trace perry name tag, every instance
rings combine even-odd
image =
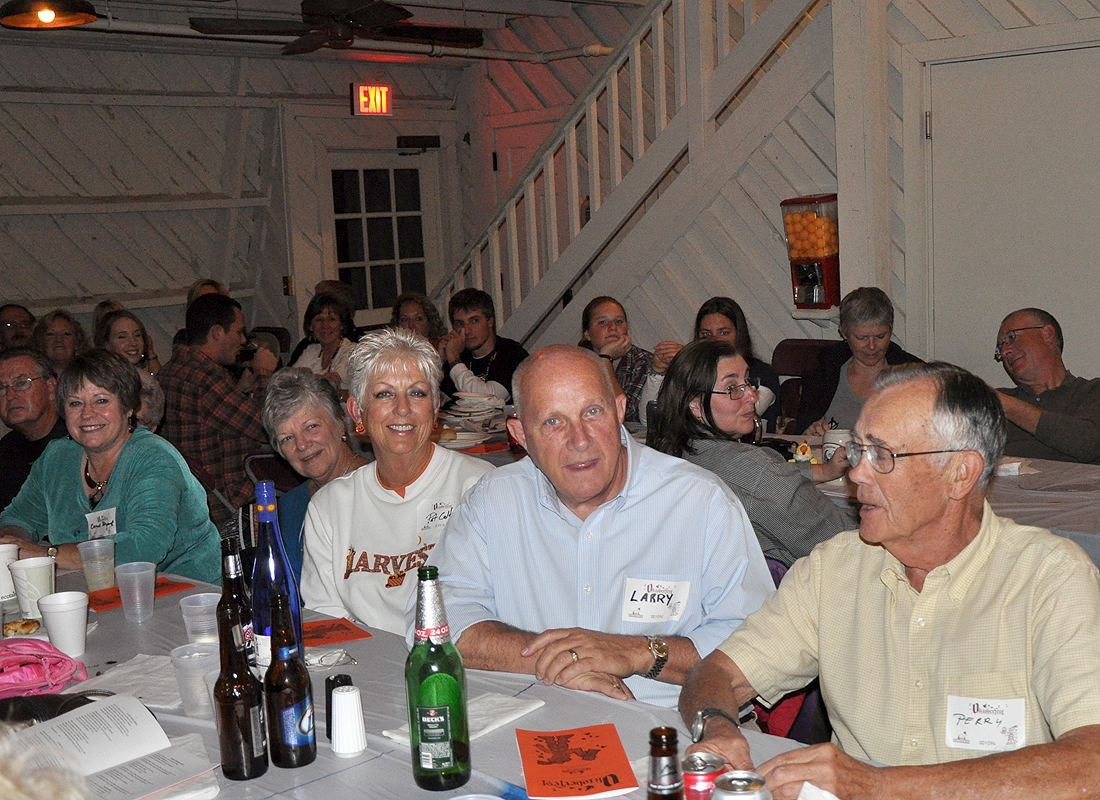
[[[445,528],[453,510],[453,503],[446,500],[424,500],[419,503],[417,517],[420,523],[417,533],[421,535],[430,531]]]
[[[85,515],[88,523],[88,539],[105,538],[113,538],[117,532],[116,521],[116,508],[112,507],[105,509],[98,509]]]
[[[992,700],[948,695],[947,699],[946,746],[953,748],[992,751],[1009,751],[1021,748],[1026,741],[1025,720],[1025,700],[1021,698]]]
[[[623,622],[663,622],[680,620],[690,591],[690,581],[666,581],[637,578],[626,578],[622,617]]]

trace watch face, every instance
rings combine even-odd
[[[705,717],[703,711],[699,710],[694,716],[691,727],[692,741],[696,743],[702,740],[705,730]]]

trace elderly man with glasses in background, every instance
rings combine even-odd
[[[0,352],[0,420],[12,430],[0,439],[0,510],[4,509],[18,493],[29,474],[32,466],[50,442],[68,435],[64,420],[59,417],[55,401],[55,382],[49,362],[42,353],[30,349],[18,347]]]
[[[1084,463],[1100,463],[1100,379],[1089,380],[1075,376],[1066,369],[1062,357],[1064,341],[1061,326],[1051,314],[1038,308],[1026,308],[1010,313],[1001,324],[994,356],[1015,384],[1015,388],[998,390],[1008,423],[1005,455]]]
[[[956,366],[934,363],[893,368],[880,374],[846,446],[860,505],[861,528],[837,535],[795,563],[774,595],[686,678],[679,706],[698,743],[692,749],[719,753],[736,768],[752,768],[746,741],[726,715],[757,695],[770,704],[817,677],[834,728],[833,742],[783,754],[759,766],[776,800],[793,800],[808,781],[846,800],[925,798],[1100,798],[1100,581],[1096,566],[1074,542],[997,517],[986,501],[986,492],[1005,439],[1005,419],[996,395],[984,382]]]
[[[0,351],[18,347],[27,346],[35,323],[35,318],[31,312],[22,305],[14,304],[6,304],[0,307]]]

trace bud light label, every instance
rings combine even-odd
[[[311,699],[308,697],[300,702],[280,712],[282,738],[285,744],[292,747],[304,746],[313,742],[315,737],[313,722],[313,708]]]

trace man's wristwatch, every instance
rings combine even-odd
[[[52,545],[47,548],[46,555],[51,558],[56,559],[58,555],[59,549],[56,545]]]
[[[662,638],[647,636],[648,647],[654,658],[654,665],[643,677],[652,679],[657,677],[666,665],[669,659],[670,651],[667,644]]]
[[[735,717],[720,709],[712,707],[708,707],[697,711],[692,721],[691,730],[692,739],[693,743],[698,743],[705,737],[705,724],[707,719],[711,717],[718,716],[722,717],[733,723],[735,727],[740,727],[738,721]]]

